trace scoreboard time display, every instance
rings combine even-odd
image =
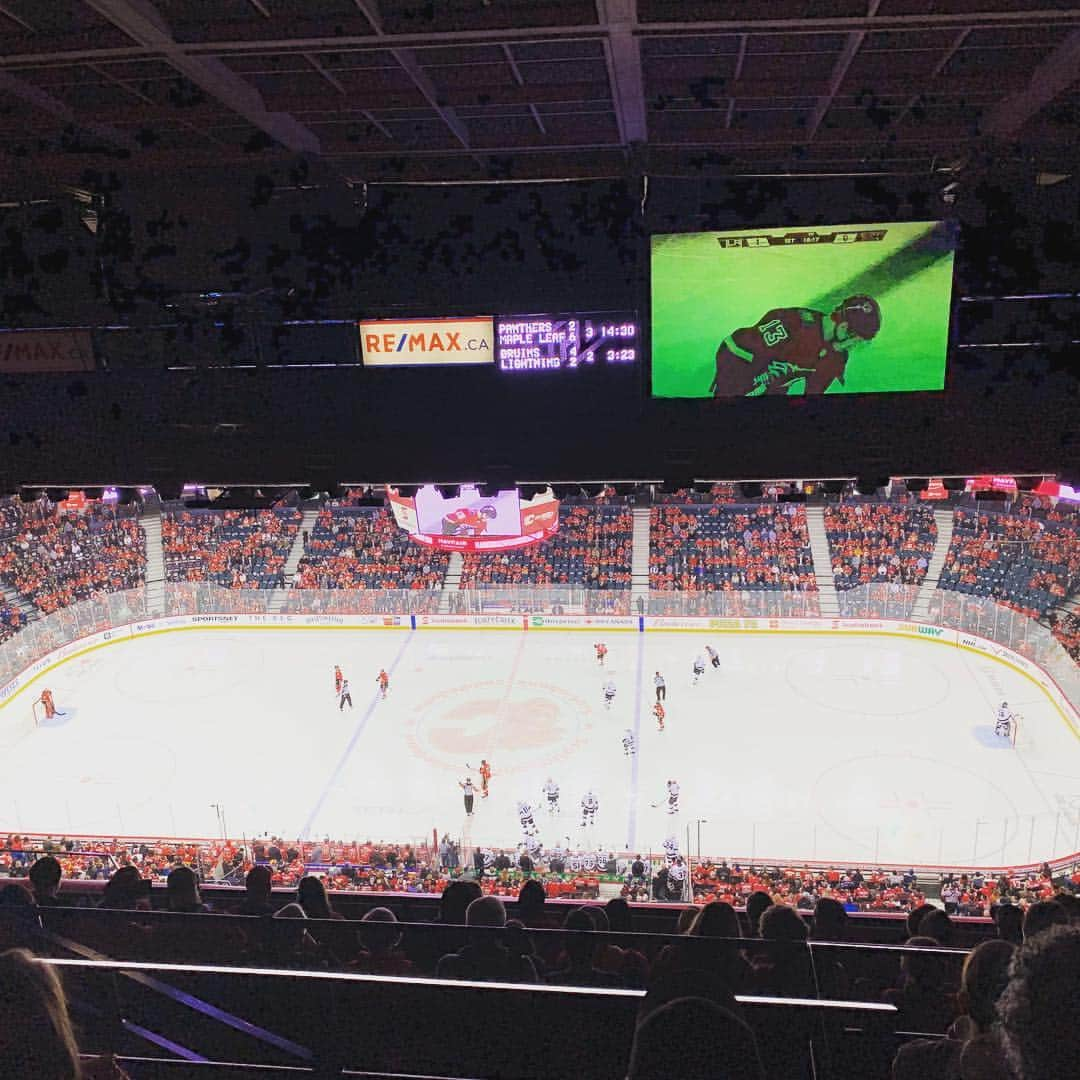
[[[569,371],[607,366],[619,367],[636,364],[640,356],[640,327],[634,312],[602,312],[596,313],[499,316],[495,321],[495,361],[499,372]]]

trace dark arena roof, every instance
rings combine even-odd
[[[216,169],[306,154],[347,180],[484,180],[502,177],[549,179],[619,176],[630,166],[657,175],[695,175],[710,168],[730,174],[927,173],[999,144],[1021,144],[1048,171],[1068,166],[1075,151],[1076,72],[1080,70],[1080,12],[1066,0],[1019,3],[1012,0],[821,0],[817,3],[649,0],[427,0],[159,0],[154,6],[123,0],[5,0],[0,6],[0,169],[6,179],[76,179],[84,169],[122,161],[127,168],[158,174],[201,166]]]

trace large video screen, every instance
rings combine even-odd
[[[652,346],[652,394],[658,397],[691,398],[929,391],[944,389],[955,244],[955,230],[947,223],[926,221],[799,229],[785,228],[652,236],[651,248]]]
[[[419,489],[414,498],[419,531],[426,534],[464,536],[515,536],[521,534],[521,521],[518,490],[514,489],[501,491],[489,497],[482,496],[477,487],[462,484],[456,497],[444,498],[437,488],[429,485]]]

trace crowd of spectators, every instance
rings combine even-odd
[[[658,489],[652,495],[653,505],[727,504],[734,503],[739,499],[738,484],[730,482],[720,482],[712,485],[708,491],[697,491],[691,488],[682,488],[668,492]]]
[[[348,509],[324,507],[319,513],[312,531],[304,539],[304,553],[293,580],[293,588],[327,590],[408,590],[438,592],[442,587],[449,559],[448,554],[415,544],[396,523],[386,508]]]
[[[660,506],[650,510],[650,540],[649,573],[650,589],[657,591],[718,591],[763,590],[812,592],[817,590],[804,506],[794,503],[725,506],[717,504],[705,509],[688,506]]]
[[[161,531],[167,580],[174,582],[208,582],[231,589],[283,588],[285,584],[284,567],[302,519],[302,512],[292,508],[269,509],[188,509],[162,512]]]
[[[504,552],[470,553],[464,556],[460,585],[461,589],[483,589],[504,587],[566,585],[597,591],[625,591],[629,600],[633,539],[632,509],[619,505],[598,505],[594,503],[561,504],[558,533],[536,544]]]
[[[824,519],[832,560],[832,571],[836,588],[841,591],[872,583],[887,584],[920,585],[924,579],[936,544],[937,528],[932,508],[921,505],[910,505],[882,502],[875,503],[849,502],[825,507]]]
[[[1004,871],[996,874],[979,872],[943,874],[940,878],[939,893],[946,913],[967,916],[990,916],[1000,905],[1014,905],[1023,911],[1034,904],[1053,898],[1057,890],[1050,867],[1045,864],[1037,870],[1017,871]],[[1062,885],[1075,892],[1080,881],[1080,875],[1075,874]]]
[[[0,509],[0,581],[16,590],[45,615],[98,594],[136,588],[144,582],[146,557],[145,534],[133,512],[93,500],[80,507],[62,509],[44,499],[25,505],[11,500]]]
[[[1067,612],[1057,612],[1052,615],[1052,633],[1074,660],[1080,663],[1080,616]]]
[[[0,642],[7,640],[22,627],[22,617],[20,611],[0,599]]]
[[[954,514],[954,532],[938,588],[999,600],[1034,618],[1041,617],[1067,597],[1080,589],[1080,524],[1071,516],[1051,522],[1033,515],[980,511],[958,508]]]
[[[707,903],[718,900],[743,907],[754,893],[764,893],[775,903],[784,903],[803,911],[812,911],[820,899],[828,897],[839,901],[847,911],[898,912],[909,910],[926,902],[926,896],[919,888],[914,870],[841,868],[781,867],[745,867],[735,863],[705,861],[694,865],[692,876],[694,903]]]

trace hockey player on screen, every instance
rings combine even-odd
[[[43,705],[46,719],[51,719],[58,715],[62,716],[66,714],[56,709],[53,695],[50,689],[45,688],[38,699],[33,703]]]
[[[348,680],[343,678],[339,694],[340,696],[339,707],[339,711],[343,711],[346,702],[349,706],[351,710],[353,708],[353,704]]]
[[[631,729],[625,729],[622,740],[622,744],[625,756],[632,756],[636,753],[636,748],[634,735]]]
[[[604,666],[605,660],[608,650],[608,648],[604,642],[594,643],[594,648],[597,661],[600,666]]]
[[[517,808],[520,824],[523,834],[527,837],[535,835],[537,830],[534,821],[534,816],[533,807],[528,802],[517,802]]]
[[[486,504],[478,507],[464,507],[446,514],[442,520],[443,535],[451,536],[476,536],[487,532],[489,521],[497,518],[497,511],[494,506]]]
[[[715,669],[719,669],[720,665],[720,661],[718,653],[710,644],[705,647],[706,654],[708,655],[711,665]]]
[[[489,782],[492,774],[490,765],[486,759],[481,759],[479,770],[481,782],[481,796],[486,799],[489,794]]]
[[[846,299],[829,314],[801,307],[771,309],[754,325],[735,329],[723,340],[716,353],[716,373],[710,390],[717,397],[787,394],[803,382],[802,394],[822,394],[835,380],[843,384],[848,354],[858,344],[872,340],[881,328],[881,312],[877,301],[866,295],[855,295]]]
[[[389,677],[385,669],[380,669],[376,680],[380,690],[382,699],[386,699],[389,685]]]
[[[667,791],[667,812],[670,816],[679,812],[679,803],[680,787],[677,781],[673,779],[667,781],[666,789]]]
[[[334,665],[334,674],[335,696],[340,696],[343,679],[342,671],[339,665]]]

